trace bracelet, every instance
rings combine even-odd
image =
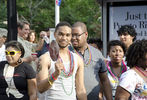
[[[51,77],[54,81],[57,80],[53,75],[52,73]]]
[[[52,86],[53,84],[54,83],[49,80],[50,79],[48,76],[48,83]]]

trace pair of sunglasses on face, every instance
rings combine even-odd
[[[20,53],[20,51],[7,51],[6,49],[5,53],[6,55],[10,55],[13,56],[17,54],[15,53]]]

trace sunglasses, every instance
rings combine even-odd
[[[5,51],[6,56],[7,55],[11,55],[12,56],[16,55],[16,53],[20,53],[20,51]]]

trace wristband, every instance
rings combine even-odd
[[[57,80],[53,75],[52,73],[51,77],[54,81]]]
[[[54,83],[49,80],[50,79],[48,76],[48,83],[52,86],[53,84]]]

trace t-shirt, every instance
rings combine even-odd
[[[119,83],[119,77],[115,76],[114,74],[112,75],[113,72],[110,67],[112,66],[108,66],[109,61],[108,63],[107,61],[107,71],[108,69],[107,74],[110,81],[110,84],[112,88],[112,95],[114,100],[115,97],[116,89]],[[122,65],[123,63],[123,69],[125,69],[121,72],[123,73],[129,69],[129,66],[128,68],[125,64],[124,66],[125,63],[123,61]],[[114,76],[113,77],[113,75],[114,75]]]
[[[24,58],[30,56],[32,56],[30,55],[34,52],[32,51],[35,51],[36,46],[37,48],[37,44],[29,42],[29,41],[23,39],[22,37],[18,36],[18,42],[20,42],[24,48],[25,51]],[[35,61],[31,61],[33,62],[29,63],[33,68],[36,72],[36,65]]]
[[[28,79],[32,79],[36,77],[36,76],[35,72],[31,66],[26,63],[23,63],[17,66],[18,67],[13,67],[9,65],[8,64],[6,61],[2,61],[4,62],[0,62],[0,100],[29,100],[28,89],[28,85],[27,81]]]
[[[5,45],[1,45],[3,46],[0,48],[0,63],[2,61],[6,61],[5,49]]]
[[[89,49],[87,48],[84,53],[85,54],[80,56],[83,56],[84,62],[88,65],[85,65],[84,70],[84,82],[87,94],[87,96],[88,100],[98,100],[98,94],[100,89],[99,82],[99,73],[102,73],[107,71],[106,64],[105,66],[104,58],[101,52],[97,49],[90,45],[88,45],[89,47]],[[91,56],[91,60],[90,59]],[[89,61],[89,65],[88,63]],[[91,55],[90,54],[91,52]]]
[[[139,74],[138,76],[138,72],[137,74],[133,69],[131,69],[127,71],[121,75],[119,86],[120,86],[126,90],[131,94],[131,100],[147,100],[147,84]]]

